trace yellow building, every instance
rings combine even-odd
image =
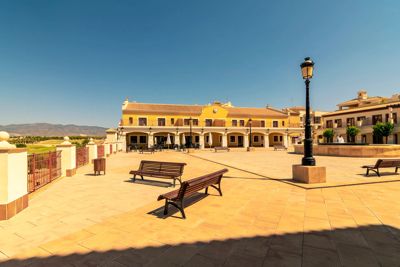
[[[230,102],[226,103],[216,102],[206,105],[149,104],[145,103],[130,102],[127,100],[123,102],[120,126],[121,133],[126,136],[125,141],[127,146],[133,145],[150,147],[156,144],[169,145],[188,145],[192,135],[192,144],[200,148],[220,146],[227,147],[266,147],[276,145],[282,145],[287,146],[294,142],[303,130],[295,117],[286,112],[269,107],[261,108],[234,107]]]

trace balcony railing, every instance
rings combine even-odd
[[[332,127],[327,127],[329,126],[325,124],[322,128],[325,129],[336,129],[347,128],[349,126],[355,126],[360,128],[365,127],[371,127],[380,122],[376,122],[374,123],[371,121],[358,121],[353,125],[349,125],[343,124],[339,126],[334,124],[333,123]],[[396,126],[399,124],[397,122],[393,124]]]

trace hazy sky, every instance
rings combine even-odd
[[[354,97],[359,89],[364,88],[372,95],[389,96],[400,91],[400,1],[323,1],[265,1],[203,0],[199,1],[149,0],[112,1],[2,0],[0,4],[0,124],[39,122],[66,123],[105,126],[115,126],[118,122],[124,97],[140,102],[206,104],[214,100],[231,101],[237,106],[264,106],[268,104],[279,107],[304,104],[304,85],[301,79],[299,65],[305,56],[311,56],[316,63],[315,76],[311,83],[313,108],[332,111],[338,102]]]

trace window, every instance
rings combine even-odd
[[[138,139],[137,136],[130,136],[130,143],[133,144],[131,143],[136,144],[138,143]]]
[[[265,121],[263,119],[261,122],[261,127],[265,127]]]
[[[198,119],[193,119],[192,122],[193,127],[194,126],[198,126]]]
[[[332,120],[327,120],[326,123],[326,128],[333,128],[333,124]]]
[[[171,125],[174,125],[175,123],[175,122],[174,118],[171,118],[170,121]]]
[[[129,124],[133,124],[133,118],[131,117],[129,117]]]
[[[273,127],[279,127],[278,122],[279,121],[273,121]]]
[[[259,142],[259,136],[254,136],[254,142]]]
[[[320,124],[321,122],[321,117],[314,117],[314,123],[316,124]]]
[[[283,136],[279,136],[279,139],[282,143],[283,139]]]
[[[140,140],[139,138],[140,143],[145,144],[143,143],[147,143],[147,137],[145,136],[140,136]]]
[[[337,123],[337,127],[340,127],[338,128],[342,127],[342,119],[337,119],[336,118],[335,123]]]
[[[158,118],[158,126],[165,126],[165,118]]]
[[[372,117],[372,121],[373,125],[377,124],[378,122],[382,122],[382,115],[373,115]]]
[[[205,122],[205,126],[207,127],[211,127],[212,125],[212,119],[206,119]]]
[[[397,113],[393,113],[392,116],[394,125],[395,124],[397,124]]]
[[[357,121],[362,121],[366,120],[366,117],[364,116],[360,116],[362,117],[357,117]]]
[[[244,120],[240,120],[239,123],[240,123],[240,127],[244,127],[245,125],[245,121]]]
[[[200,137],[196,135],[195,138],[195,143],[199,143]]]
[[[274,142],[278,142],[278,136],[274,136]]]
[[[190,119],[184,119],[184,124],[185,126],[189,126],[190,124]]]
[[[235,136],[230,136],[230,141],[231,143],[235,143],[236,141],[236,140]]]
[[[139,126],[147,126],[147,118],[139,118]]]
[[[237,120],[232,120],[232,127],[237,127]]]
[[[347,126],[355,126],[355,119],[353,118],[347,118]]]
[[[282,126],[285,126],[285,121],[282,121]]]

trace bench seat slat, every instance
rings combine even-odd
[[[173,179],[175,186],[175,181],[177,178],[180,182],[180,177],[182,176],[183,170],[186,163],[172,162],[164,162],[156,161],[142,160],[140,163],[139,169],[130,171],[130,174],[135,175],[143,176],[147,176],[161,178],[166,178]],[[133,179],[135,180],[135,176]]]

